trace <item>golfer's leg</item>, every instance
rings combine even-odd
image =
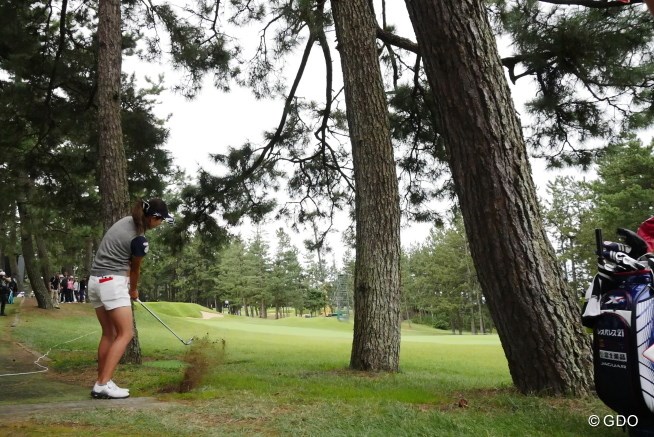
[[[99,370],[98,384],[105,384],[111,379],[116,368],[126,348],[133,336],[133,324],[131,307],[120,307],[106,312],[115,330],[116,335],[105,354],[103,364]]]
[[[102,333],[98,349],[98,379],[99,379],[106,362],[107,355],[112,344],[116,336],[116,332],[108,313],[103,306],[95,309],[97,317],[100,323],[102,329]]]

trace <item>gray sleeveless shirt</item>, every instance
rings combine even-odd
[[[137,234],[135,225],[132,216],[127,216],[114,223],[104,236],[96,253],[90,274],[93,276],[98,276],[117,275],[124,276],[128,275],[130,266],[129,262],[131,257],[134,253],[133,245],[133,241],[138,238],[139,246],[143,247],[147,254],[147,240],[141,235]]]

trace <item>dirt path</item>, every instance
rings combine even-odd
[[[54,409],[64,408],[83,411],[100,408],[111,408],[127,406],[131,408],[161,408],[169,404],[148,397],[140,398],[136,397],[120,400],[94,400],[90,398],[90,387],[57,381],[47,377],[45,372],[39,373],[30,373],[45,370],[33,363],[42,355],[28,350],[12,340],[11,333],[16,329],[20,329],[20,310],[22,305],[37,305],[33,299],[17,299],[13,305],[7,305],[8,317],[0,317],[0,417],[23,417]],[[46,357],[40,361],[41,365],[48,367],[48,361]]]
[[[115,400],[94,400],[89,397],[87,392],[86,400],[41,403],[35,404],[21,404],[3,405],[0,411],[0,419],[15,417],[23,420],[27,417],[32,416],[37,416],[43,413],[57,411],[86,411],[122,408],[137,409],[165,409],[175,404],[160,401],[154,398],[146,397],[138,397]]]

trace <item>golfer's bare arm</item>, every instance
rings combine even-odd
[[[132,256],[130,260],[130,270],[129,275],[130,279],[129,294],[132,299],[138,299],[138,283],[140,276],[140,272],[141,264],[143,257]]]

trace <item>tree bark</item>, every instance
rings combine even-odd
[[[86,237],[85,243],[85,255],[84,260],[83,273],[81,276],[85,278],[85,279],[89,277],[90,273],[92,267],[93,259],[94,238],[90,235]]]
[[[354,296],[354,336],[350,364],[353,369],[371,371],[397,371],[399,367],[400,333],[400,220],[398,185],[390,133],[388,111],[376,46],[376,24],[370,4],[367,0],[332,0],[332,9],[342,68],[350,139],[352,144],[355,188],[356,244]]]
[[[121,60],[122,53],[121,4],[120,0],[100,0],[99,5],[98,40],[98,95],[99,163],[99,185],[102,202],[104,231],[108,230],[114,223],[129,214],[129,197],[127,175],[127,162],[122,139],[121,114]],[[127,347],[121,362],[125,363],[138,364],[142,362],[140,346],[134,318],[134,337]]]
[[[134,316],[134,301],[132,301],[131,306],[133,318],[133,332],[134,334],[132,339],[128,345],[121,359],[121,363],[126,364],[142,364],[142,356],[139,339],[137,326],[136,325],[136,319]]]
[[[20,274],[18,266],[18,258],[19,252],[15,249],[18,247],[17,234],[17,223],[11,223],[9,230],[9,241],[10,263],[12,274],[17,283],[19,292],[24,290],[24,277]],[[15,215],[16,209],[12,207],[12,214]]]
[[[48,288],[46,287],[39,271],[39,263],[35,255],[35,249],[32,237],[32,220],[28,205],[29,193],[31,182],[26,174],[18,176],[17,199],[17,206],[21,225],[20,228],[20,237],[26,272],[29,279],[32,290],[37,300],[38,307],[44,309],[52,309],[54,306]]]
[[[49,280],[53,273],[51,271],[49,258],[45,240],[40,233],[35,233],[34,238],[36,245],[38,255],[39,259],[39,265],[40,271],[44,285],[48,289],[49,287]]]
[[[583,395],[588,393],[591,382],[591,354],[589,340],[581,326],[575,297],[566,291],[553,249],[544,231],[524,141],[483,3],[479,0],[440,1],[436,0],[405,0],[407,5],[439,112],[440,124],[475,266],[506,355],[514,383],[522,393]]]
[[[102,200],[103,216],[103,222],[105,231],[117,221],[127,215],[129,211],[129,198],[127,176],[127,162],[122,139],[121,114],[121,44],[122,40],[120,0],[100,0],[99,7],[98,40],[99,44],[98,59],[98,95],[99,163],[99,186]]]

